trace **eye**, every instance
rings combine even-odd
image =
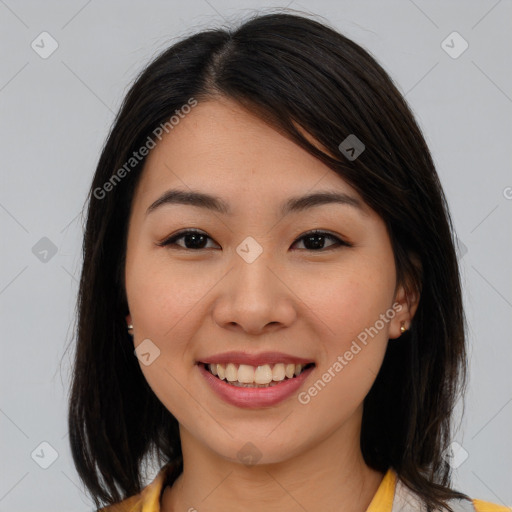
[[[205,249],[207,244],[208,240],[212,240],[206,233],[196,230],[187,230],[177,233],[157,244],[162,247],[175,246],[188,250],[198,250]],[[318,230],[314,230],[307,233],[296,240],[292,246],[302,241],[306,247],[304,249],[317,252],[325,249],[325,239],[329,239],[335,242],[326,248],[328,249],[340,246],[345,246],[352,247],[352,244],[339,237],[323,231]],[[176,243],[180,240],[183,240],[183,244]]]
[[[310,250],[318,252],[325,249],[324,245],[325,239],[329,239],[334,240],[335,243],[327,247],[327,249],[335,248],[338,246],[345,246],[352,247],[352,244],[344,240],[339,237],[323,231],[317,230],[313,230],[300,237],[293,245],[294,245],[298,242],[303,241],[304,245],[306,246],[306,250]]]
[[[207,234],[200,231],[194,230],[186,230],[173,235],[156,245],[163,246],[161,247],[176,245],[184,249],[194,250],[198,250],[205,249],[205,244],[208,239],[212,240]],[[177,241],[183,239],[185,246],[176,243]]]

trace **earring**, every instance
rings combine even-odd
[[[405,326],[405,322],[403,321],[402,320],[400,329],[401,333],[403,333],[407,331],[407,328]]]
[[[127,327],[128,333],[129,335],[133,336],[133,325],[131,324],[130,323]]]

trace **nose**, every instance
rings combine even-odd
[[[266,332],[271,332],[291,326],[297,317],[296,297],[289,286],[286,272],[271,262],[269,258],[261,256],[251,263],[246,262],[236,254],[230,271],[219,284],[213,310],[213,317],[216,324],[225,329],[236,331],[242,331],[247,334],[260,335]]]

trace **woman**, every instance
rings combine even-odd
[[[329,510],[395,512],[399,510],[507,510],[450,489],[451,412],[466,380],[465,324],[451,218],[429,151],[409,108],[385,72],[365,50],[327,26],[301,16],[274,14],[252,18],[235,31],[207,30],[173,45],[146,68],[129,91],[102,153],[91,188],[80,286],[78,341],[69,414],[71,447],[77,470],[97,504],[108,511]],[[143,489],[142,466],[153,455],[162,468],[154,481]]]

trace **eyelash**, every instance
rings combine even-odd
[[[326,248],[316,250],[312,249],[300,249],[302,250],[306,250],[310,252],[321,252],[337,248],[344,246],[352,248],[353,244],[337,236],[331,234],[331,233],[319,230],[311,230],[295,240],[293,244],[310,236],[323,236],[332,240],[335,240],[337,243]],[[170,247],[171,245],[175,245],[181,249],[189,251],[197,251],[204,250],[207,248],[192,249],[180,246],[175,243],[178,240],[188,235],[195,234],[204,236],[209,239],[212,240],[206,233],[196,230],[184,230],[173,235],[159,243],[156,244],[161,247]]]

